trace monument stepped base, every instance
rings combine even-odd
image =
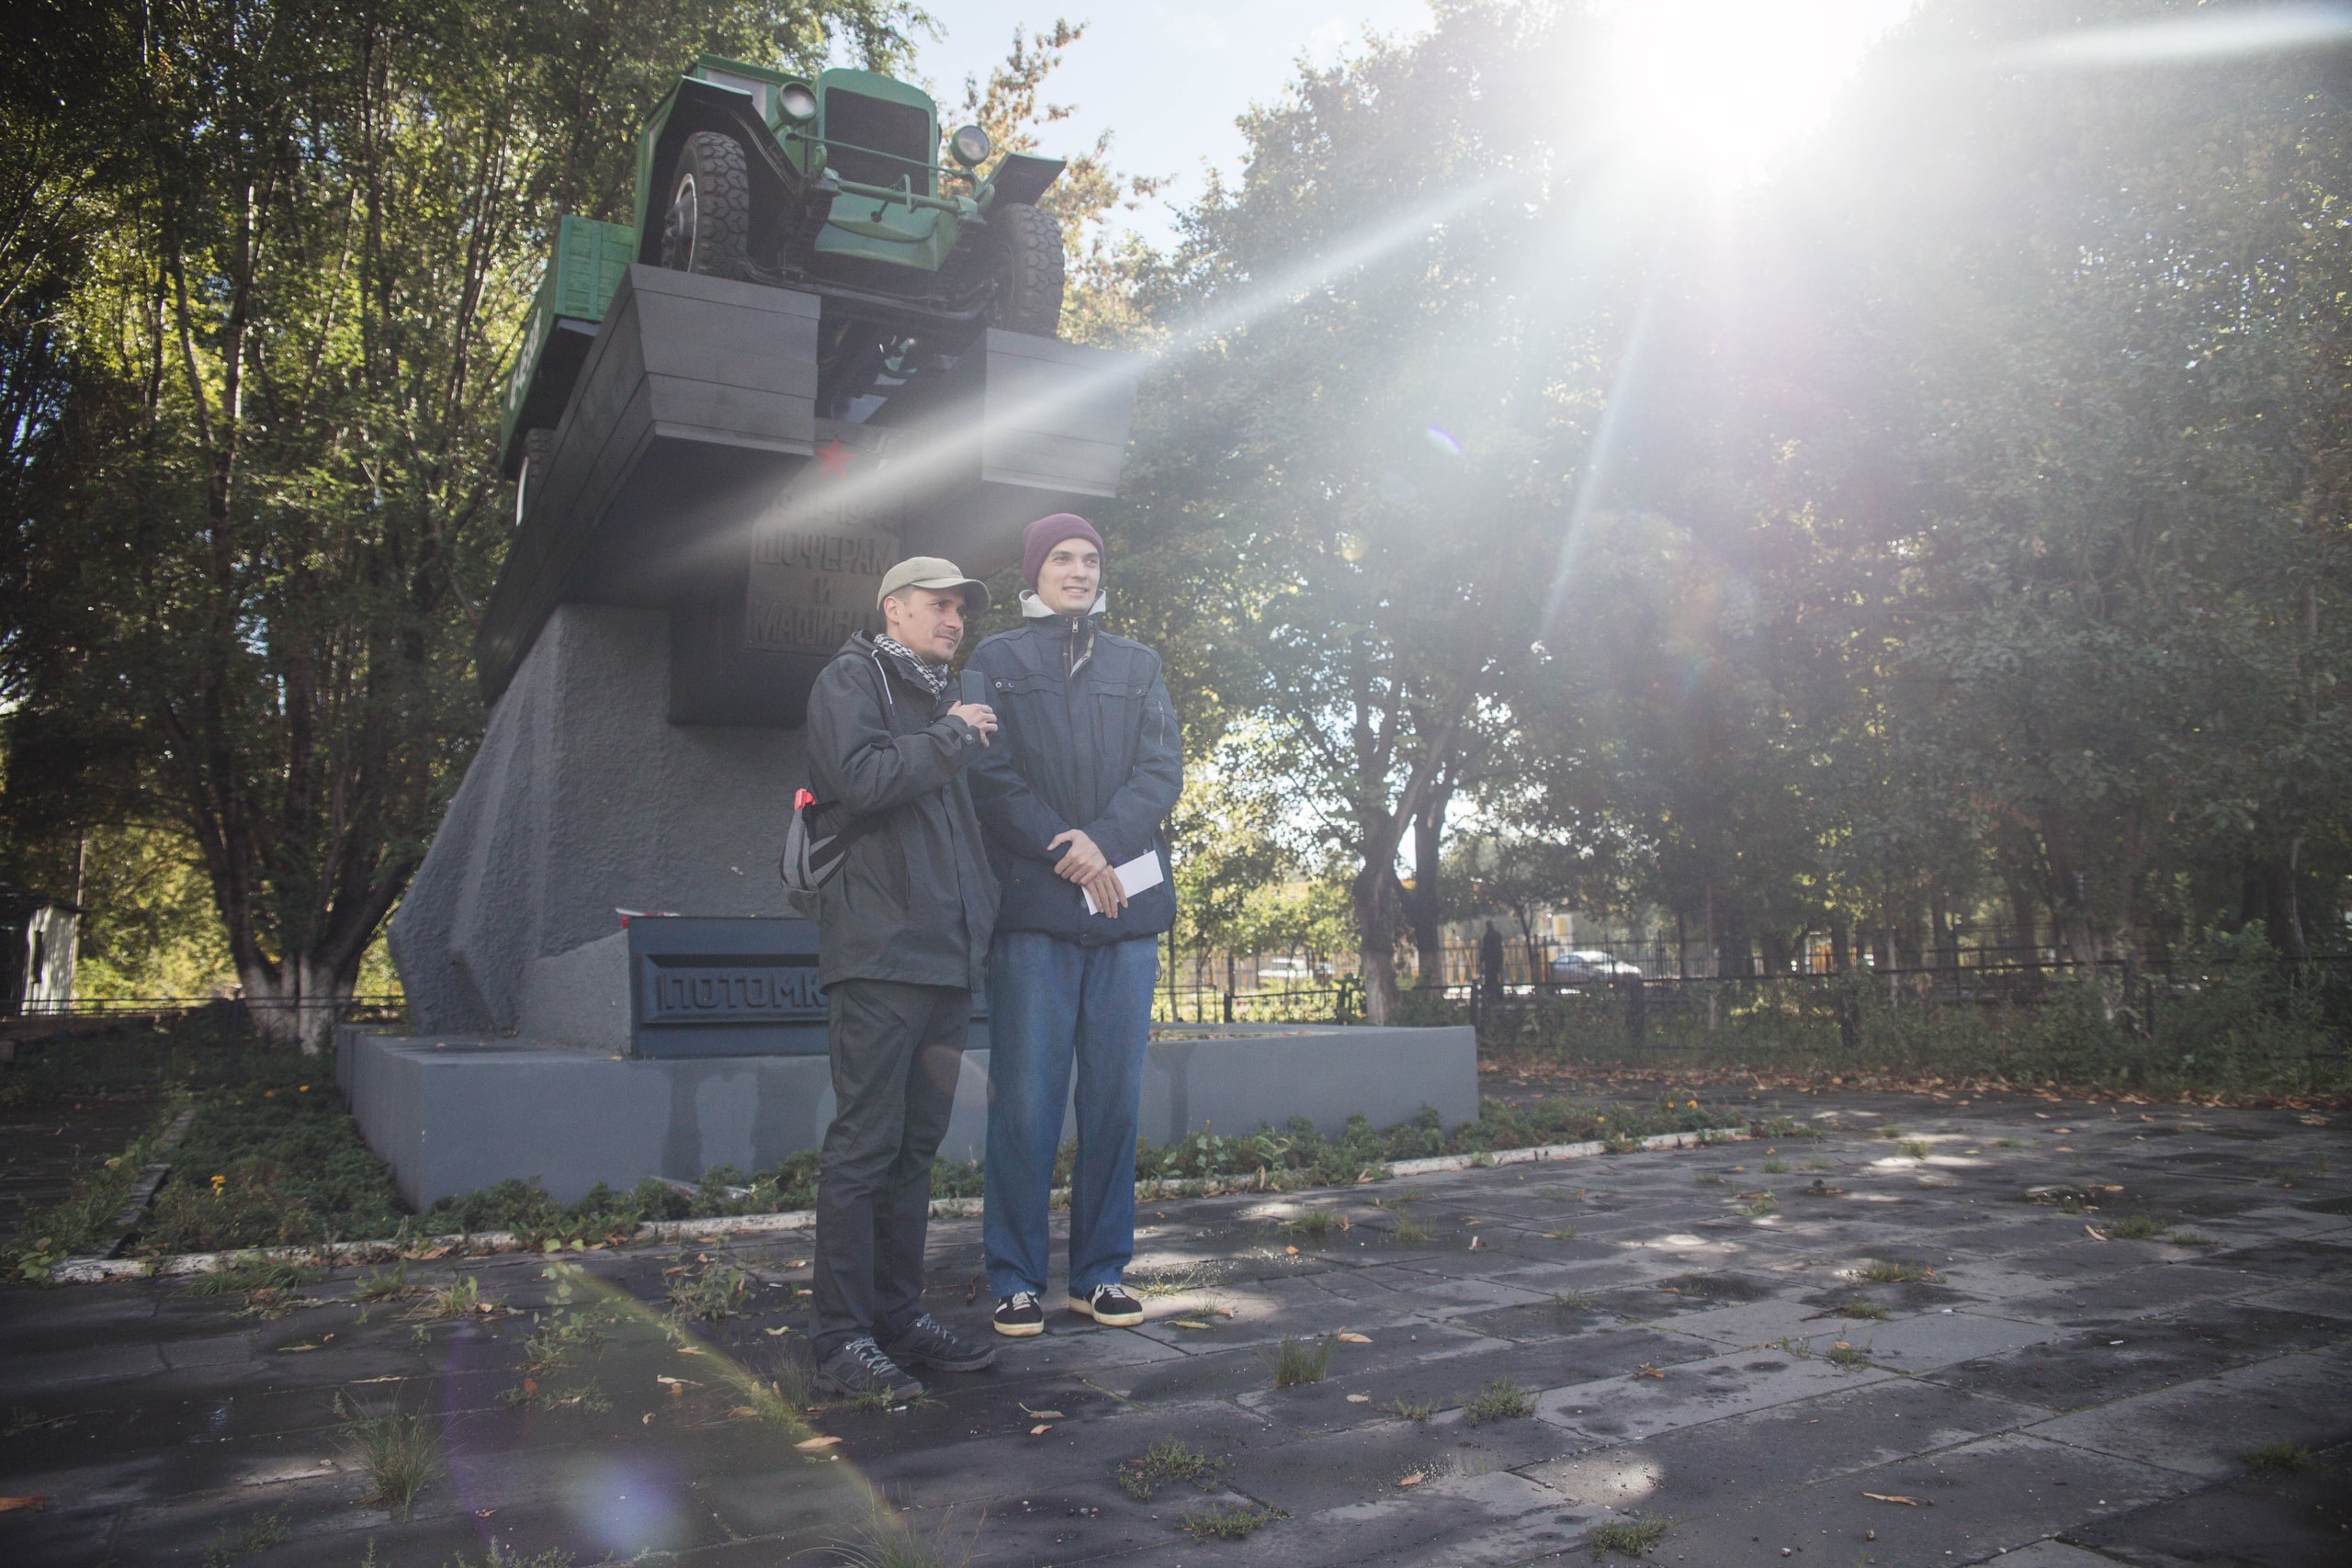
[[[820,1144],[834,1106],[825,1056],[646,1058],[530,1041],[439,1034],[391,1036],[345,1025],[337,1038],[337,1077],[368,1146],[392,1165],[402,1197],[415,1208],[515,1178],[538,1180],[557,1201],[574,1201],[599,1181],[624,1190],[648,1176],[691,1181],[719,1164],[752,1172]],[[1162,1144],[1200,1129],[1242,1134],[1302,1115],[1329,1135],[1357,1112],[1384,1126],[1433,1107],[1449,1126],[1478,1114],[1475,1032],[1468,1027],[1414,1029],[1315,1025],[1156,1025],[1142,1092],[1141,1135]],[[986,1140],[987,1026],[974,1023],[943,1157],[978,1158]]]

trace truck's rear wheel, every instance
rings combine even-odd
[[[737,141],[716,132],[703,131],[686,137],[673,174],[660,250],[661,265],[673,270],[738,279],[745,275],[751,217],[751,187],[744,152]]]
[[[987,319],[991,327],[1052,338],[1058,328],[1065,282],[1063,234],[1056,219],[1031,204],[1005,204],[988,213],[988,266],[996,288]]]

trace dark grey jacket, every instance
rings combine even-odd
[[[1157,848],[1169,873],[1161,827],[1182,794],[1182,738],[1155,652],[1137,642],[1096,630],[1092,652],[1073,681],[1064,679],[1071,617],[1035,617],[980,643],[967,667],[984,675],[1001,728],[993,747],[972,764],[971,793],[1004,894],[998,930],[1046,932],[1092,945],[1159,934],[1172,927],[1176,911],[1172,884],[1167,881],[1133,897],[1116,919],[1087,914],[1080,889],[1054,871],[1063,852],[1046,846],[1065,829],[1084,830],[1114,866]]]
[[[839,872],[818,895],[820,984],[860,978],[980,988],[998,905],[998,884],[988,866],[965,775],[967,764],[985,750],[976,731],[946,712],[954,693],[937,697],[906,674],[862,632],[852,637],[815,682],[808,705],[809,787],[820,800],[839,801],[854,817],[882,824],[852,847]]]

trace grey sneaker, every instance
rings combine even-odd
[[[889,1346],[887,1354],[899,1364],[921,1366],[939,1371],[967,1372],[983,1370],[993,1364],[995,1349],[963,1341],[926,1312]]]
[[[852,1397],[876,1393],[887,1394],[895,1404],[910,1400],[923,1393],[923,1384],[900,1369],[870,1337],[852,1340],[818,1367],[812,1382],[819,1390]]]

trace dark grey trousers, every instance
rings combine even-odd
[[[821,1150],[815,1252],[813,1348],[820,1362],[856,1337],[871,1335],[887,1345],[920,1316],[933,1165],[952,1111],[971,1009],[968,989],[872,980],[844,980],[829,987],[831,1069],[837,1106]]]

